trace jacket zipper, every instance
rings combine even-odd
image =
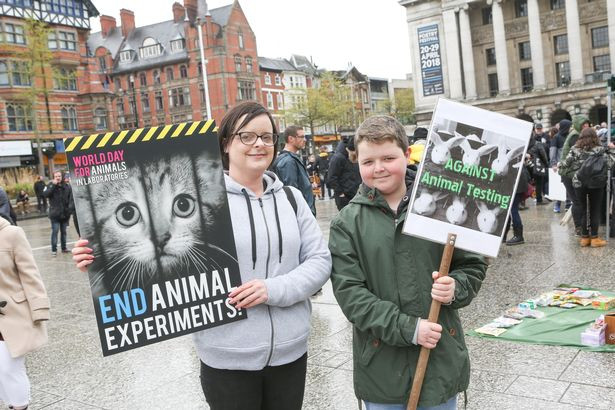
[[[261,209],[261,210],[265,224],[267,233],[267,240],[268,250],[266,262],[266,267],[265,278],[268,279],[270,256],[270,252],[271,248],[269,231],[267,221],[264,210],[263,203],[261,198],[258,199]],[[267,309],[270,321],[271,333],[271,337],[270,335],[271,341],[270,349],[267,360],[266,366],[269,366],[273,351],[274,337],[274,329],[272,317],[271,312],[271,308],[268,304]]]

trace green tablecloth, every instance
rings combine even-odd
[[[615,345],[606,345],[598,347],[585,346],[581,344],[581,334],[600,314],[615,313],[615,309],[608,311],[598,310],[588,306],[580,306],[570,309],[566,309],[555,307],[538,307],[537,309],[545,313],[545,317],[541,319],[524,318],[523,322],[510,328],[498,337],[480,334],[472,330],[466,333],[470,336],[528,343],[563,346],[569,346],[589,351],[610,352],[615,352]],[[615,296],[613,292],[598,290],[603,296]],[[566,285],[561,286],[570,287]]]

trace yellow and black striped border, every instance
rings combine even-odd
[[[68,152],[90,150],[94,148],[99,148],[112,147],[125,144],[130,144],[161,140],[167,138],[185,137],[194,135],[205,134],[215,125],[213,120],[204,121],[188,122],[161,126],[120,131],[121,132],[111,132],[66,138],[64,140],[65,151]],[[212,130],[217,132],[217,126]]]

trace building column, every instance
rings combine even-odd
[[[461,42],[463,61],[463,68],[465,87],[466,99],[476,99],[477,97],[475,73],[474,61],[472,45],[472,41],[470,23],[468,11],[469,6],[466,4],[460,8],[459,15],[459,22],[461,37]]]
[[[531,52],[532,68],[534,89],[541,90],[546,88],[546,83],[544,69],[544,59],[542,39],[541,28],[539,13],[538,0],[528,0],[528,21],[530,44]]]
[[[570,67],[571,83],[584,83],[584,78],[582,60],[582,55],[580,29],[579,14],[577,0],[566,0],[565,3],[566,18],[568,45],[568,51]]]
[[[494,38],[496,57],[496,61],[498,81],[498,88],[499,94],[507,95],[510,94],[509,67],[506,44],[505,32],[505,28],[501,3],[502,0],[488,0],[488,4],[492,2],[492,23],[494,34]]]
[[[608,25],[609,47],[611,67],[611,73],[615,73],[615,2],[611,1],[607,1],[607,9]]]
[[[458,31],[455,12],[453,9],[443,11],[443,20],[447,59],[448,77],[450,94],[450,98],[455,99],[463,99],[462,78],[460,60],[459,44]]]

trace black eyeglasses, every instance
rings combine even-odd
[[[239,136],[241,142],[246,145],[254,145],[259,137],[265,146],[274,146],[278,139],[278,135],[271,133],[264,133],[260,135],[253,132],[249,132],[240,132],[233,134]]]

